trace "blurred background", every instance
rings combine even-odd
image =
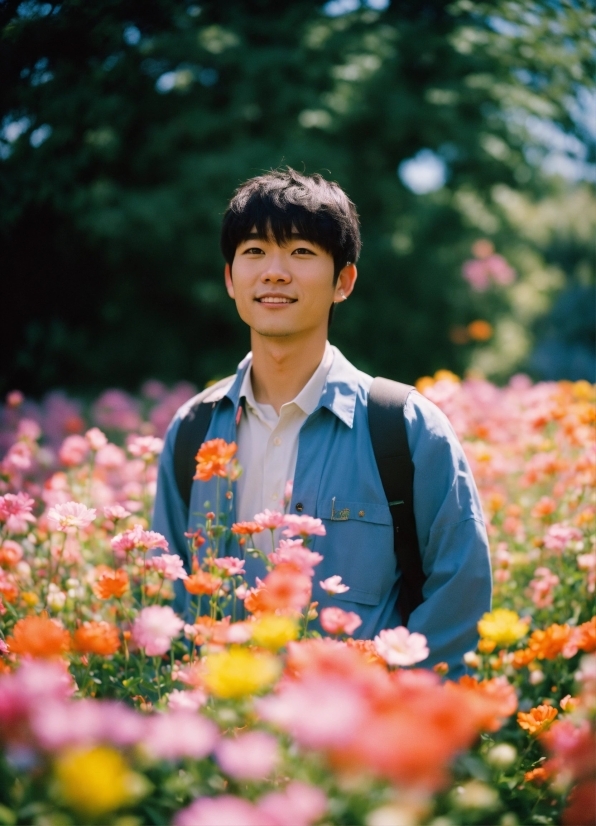
[[[1,393],[16,388],[37,397],[54,387],[89,396],[110,385],[135,391],[149,376],[170,384],[184,379],[198,385],[231,372],[248,347],[248,336],[223,288],[218,226],[232,191],[247,178],[283,164],[337,180],[359,207],[364,242],[357,293],[336,313],[331,338],[356,365],[370,373],[410,381],[440,369],[481,374],[500,383],[521,370],[536,379],[595,379],[595,330],[596,12],[592,0],[458,0],[330,0],[224,0],[108,0],[47,2],[0,0],[0,266],[3,300]]]

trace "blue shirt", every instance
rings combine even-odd
[[[301,427],[290,512],[322,518],[327,536],[314,537],[310,547],[324,556],[313,578],[313,599],[319,601],[319,610],[331,604],[359,614],[363,622],[353,636],[370,640],[382,630],[402,624],[397,605],[401,576],[394,549],[392,519],[372,449],[367,416],[368,392],[373,378],[356,369],[337,349],[317,407]],[[487,537],[478,493],[462,448],[445,415],[430,401],[413,390],[404,409],[408,441],[414,468],[414,513],[423,568],[427,578],[423,590],[424,602],[411,613],[407,629],[425,634],[431,653],[421,666],[428,667],[443,661],[449,665],[451,679],[465,672],[462,656],[477,645],[477,622],[484,612],[490,610],[491,576]],[[180,408],[169,427],[160,461],[153,524],[153,529],[165,535],[172,552],[180,554],[188,569],[190,560],[185,532],[193,531],[205,522],[200,514],[216,509],[216,480],[193,482],[189,509],[181,500],[174,477],[173,450],[178,426],[192,399]],[[243,359],[221,403],[216,407],[206,437],[235,441],[241,385],[250,357]],[[328,596],[317,583],[333,575],[340,575],[349,592]],[[245,560],[248,584],[265,574],[263,562],[248,555]],[[177,582],[175,608],[185,614],[191,601],[181,582]],[[220,555],[244,556],[235,536],[229,537]],[[234,499],[220,498],[219,509],[228,511],[228,526],[235,521]],[[331,517],[343,510],[341,522]]]

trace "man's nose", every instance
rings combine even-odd
[[[262,282],[267,283],[287,283],[291,280],[291,276],[281,256],[275,255],[270,258],[261,275]]]

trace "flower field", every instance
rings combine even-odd
[[[352,640],[360,617],[339,607],[321,610],[322,638],[308,626],[318,612],[310,591],[321,557],[309,549],[309,537],[325,531],[320,519],[265,511],[250,522],[227,526],[221,513],[203,513],[201,529],[187,538],[194,560],[190,574],[149,524],[162,438],[173,412],[194,390],[185,384],[169,391],[157,382],[146,383],[139,399],[111,389],[87,408],[55,392],[39,405],[11,392],[0,412],[0,776],[0,824],[145,826],[312,826],[319,824],[382,826],[485,824],[594,824],[596,817],[596,610],[595,390],[587,382],[536,384],[519,375],[505,388],[443,372],[420,380],[418,388],[445,411],[463,443],[480,490],[491,547],[494,575],[494,608],[479,621],[479,646],[464,657],[469,673],[455,683],[440,665],[425,671],[426,639],[403,628],[389,629],[370,642]],[[213,439],[197,455],[197,477],[218,479],[222,502],[231,496],[238,473],[233,446]],[[243,581],[244,557],[252,552],[265,556],[268,575],[252,589]],[[171,608],[175,581],[194,596],[195,621],[187,624]],[[239,537],[240,556],[223,558],[218,550],[229,530]],[[253,538],[264,531],[274,539],[269,555],[255,549]],[[322,584],[331,595],[348,587],[334,575]]]

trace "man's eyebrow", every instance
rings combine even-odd
[[[251,240],[271,241],[271,238],[255,231],[247,234],[244,239],[244,242]],[[298,232],[291,232],[288,237],[292,240],[302,240],[309,243],[313,243],[302,234]]]

